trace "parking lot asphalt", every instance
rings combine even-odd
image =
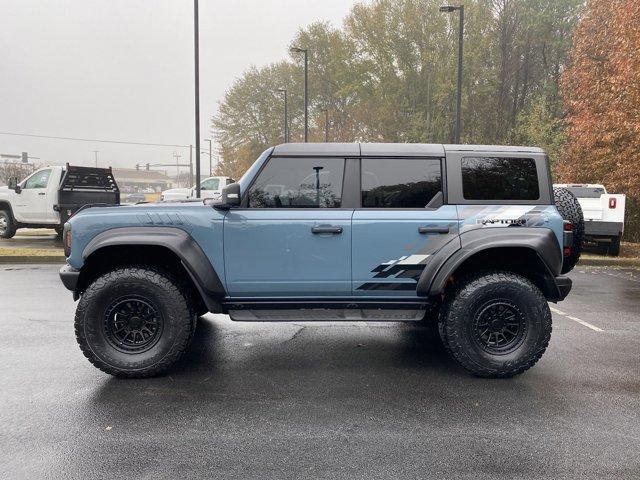
[[[164,377],[145,380],[118,380],[100,372],[85,360],[76,344],[73,331],[74,302],[58,281],[56,265],[1,266],[0,274],[0,478],[236,478],[240,479],[291,478],[449,478],[640,478],[640,274],[631,271],[580,267],[571,274],[575,289],[566,301],[555,306],[552,343],[541,361],[527,373],[509,380],[488,380],[471,377],[449,360],[430,331],[412,324],[235,323],[222,315],[206,315],[199,324],[194,342],[179,364]]]
[[[22,230],[18,230],[17,235],[10,239],[0,239],[0,247],[27,249],[47,249],[58,248],[62,249],[62,240],[57,238],[55,231],[53,230],[40,229],[36,231],[26,229]]]

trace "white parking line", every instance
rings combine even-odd
[[[550,306],[550,310],[555,313],[563,316],[584,326],[598,332],[603,332],[604,330],[598,327],[576,317],[571,316],[560,310],[554,307]]]

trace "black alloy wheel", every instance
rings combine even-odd
[[[157,306],[150,300],[140,296],[132,295],[115,300],[105,311],[104,325],[106,338],[113,347],[125,353],[142,353],[152,348],[161,336],[164,325],[163,318]]]
[[[526,334],[526,318],[514,303],[504,300],[492,300],[483,306],[476,315],[473,324],[474,338],[480,348],[491,354],[497,355],[510,353],[519,347]]]

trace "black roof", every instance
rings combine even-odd
[[[456,145],[409,143],[286,143],[274,147],[273,155],[297,156],[298,155],[311,156],[315,155],[322,156],[400,156],[404,157],[417,156],[426,156],[443,157],[446,151],[497,152],[544,153],[541,149],[533,147],[482,145]]]

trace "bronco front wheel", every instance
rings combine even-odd
[[[535,364],[541,357],[549,343],[551,331],[551,314],[546,300],[538,288],[524,277],[510,272],[489,272],[467,277],[454,289],[450,290],[439,320],[439,330],[444,346],[452,357],[467,370],[481,377],[508,377],[524,372]]]
[[[176,361],[188,346],[196,317],[189,307],[185,293],[179,288],[178,283],[167,272],[141,267],[130,267],[115,270],[105,274],[92,283],[81,297],[75,317],[75,328],[77,340],[85,356],[99,369],[114,376],[136,378],[155,376],[165,371]]]

